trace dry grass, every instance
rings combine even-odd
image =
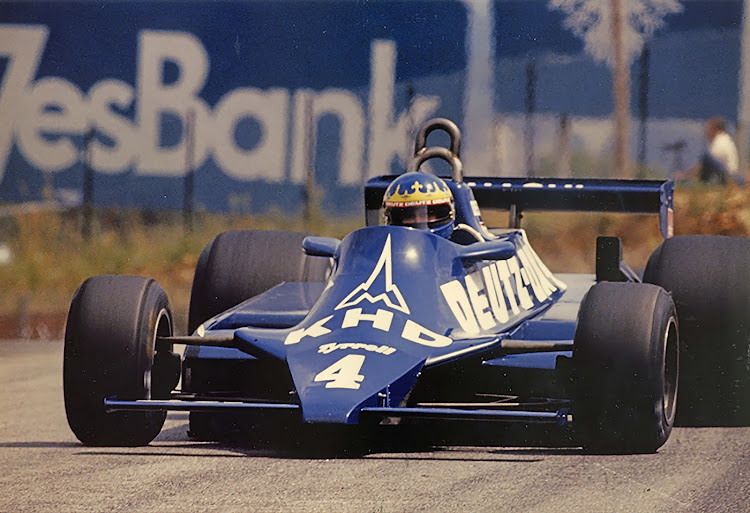
[[[41,213],[20,216],[0,226],[0,235],[10,246],[15,258],[10,264],[0,266],[0,314],[14,313],[23,301],[31,312],[58,312],[66,310],[73,293],[83,280],[91,275],[111,273],[149,276],[158,280],[169,294],[179,325],[184,325],[193,273],[200,251],[216,234],[229,229],[285,229],[339,237],[364,224],[362,219],[325,219],[318,216],[309,222],[272,215],[265,217],[201,215],[192,232],[186,233],[177,215],[162,216],[157,221],[137,212],[109,212],[99,212],[94,236],[86,242],[80,234],[78,215]],[[617,235],[624,241],[626,263],[636,269],[642,268],[651,252],[661,241],[657,216],[610,215],[566,213],[528,213],[522,222],[532,244],[549,267],[556,272],[594,272],[595,242],[597,235]],[[675,200],[675,229],[677,234],[704,233],[746,236],[750,235],[750,191],[740,188],[679,188]],[[489,226],[501,226],[507,224],[507,213],[485,212],[485,220]]]
[[[10,234],[8,242],[13,254],[12,263],[0,267],[0,314],[13,314],[22,304],[29,312],[57,312],[67,309],[73,293],[87,277],[99,274],[128,274],[152,277],[159,281],[169,295],[178,324],[184,326],[194,270],[200,251],[219,232],[234,229],[279,229],[308,232],[341,237],[359,225],[358,220],[317,220],[286,219],[280,216],[267,217],[202,215],[188,234],[177,215],[161,216],[158,220],[146,219],[140,212],[99,212],[99,222],[91,238],[85,241],[80,232],[78,214],[35,213],[19,216],[3,230]]]

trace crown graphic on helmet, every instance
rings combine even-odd
[[[453,196],[447,184],[441,178],[421,172],[413,172],[402,175],[394,180],[387,189],[384,196],[383,205],[386,224],[427,230],[447,238],[452,234],[455,217],[455,213]]]

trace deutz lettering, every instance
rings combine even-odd
[[[142,175],[180,176],[186,172],[187,142],[183,128],[178,142],[169,146],[162,142],[161,119],[166,115],[177,117],[184,128],[188,113],[195,115],[193,164],[197,169],[211,156],[226,174],[238,179],[304,183],[308,164],[308,142],[320,117],[333,114],[340,121],[339,180],[341,184],[360,184],[364,170],[371,176],[387,169],[394,156],[404,159],[409,153],[410,127],[420,125],[440,106],[438,97],[416,95],[407,111],[393,113],[396,49],[392,41],[373,41],[371,48],[371,80],[367,112],[355,93],[337,88],[322,91],[243,88],[228,91],[212,108],[199,96],[209,76],[210,60],[203,45],[194,35],[184,32],[146,30],[139,32],[135,87],[116,79],[104,79],[94,84],[87,93],[62,77],[35,78],[49,33],[47,26],[0,24],[0,59],[7,59],[0,95],[0,174],[1,180],[13,141],[27,162],[43,171],[65,170],[78,162],[80,154],[72,139],[94,130],[100,135],[90,145],[90,163],[97,172],[117,173],[131,169]],[[263,137],[251,148],[241,147],[235,138],[236,129],[244,119],[253,119],[261,126]],[[167,62],[177,67],[177,80],[166,83],[162,72]],[[365,139],[368,145],[368,163],[363,162]],[[133,108],[135,120],[120,113]],[[286,153],[291,153],[291,163],[287,170]]]
[[[528,244],[522,243],[517,250],[517,255],[507,260],[494,262],[480,267],[475,271],[465,276],[463,280],[456,280],[443,284],[440,288],[447,303],[463,331],[469,334],[475,334],[490,330],[499,324],[505,323],[523,310],[528,310],[547,299],[556,290],[563,287],[551,274],[541,262]]]

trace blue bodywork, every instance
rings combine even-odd
[[[306,422],[357,423],[359,409],[368,406],[400,406],[423,368],[447,363],[473,352],[500,349],[503,341],[526,319],[538,316],[561,298],[566,286],[550,274],[530,248],[522,231],[513,231],[487,243],[502,260],[466,260],[480,245],[462,246],[429,233],[408,228],[379,226],[359,229],[342,240],[334,256],[336,264],[328,283],[283,283],[206,323],[204,337],[232,329],[236,347],[253,356],[287,361]],[[315,380],[316,376],[350,354],[363,355],[355,374],[363,379],[349,384],[351,388],[331,386],[331,381]],[[230,350],[203,347],[204,356],[215,358]],[[320,296],[314,304],[309,299]]]
[[[565,181],[476,178],[463,184],[447,180],[456,201],[456,226],[465,225],[478,239],[456,242],[410,228],[377,225],[379,198],[394,176],[375,177],[365,187],[368,226],[351,233],[342,240],[310,237],[302,244],[307,254],[331,258],[332,270],[327,282],[284,282],[209,320],[181,342],[190,344],[185,361],[213,363],[218,372],[234,372],[228,363],[243,363],[243,372],[267,376],[241,396],[212,400],[210,396],[137,401],[105,400],[112,410],[162,409],[213,411],[237,409],[294,411],[307,424],[358,424],[366,417],[437,418],[480,420],[515,420],[564,423],[568,420],[569,393],[564,386],[569,379],[578,308],[585,294],[596,281],[595,275],[552,274],[533,251],[522,229],[487,230],[482,220],[474,191],[484,204],[519,211],[535,208],[546,194],[556,209],[659,212],[665,237],[671,229],[672,182]],[[549,398],[549,407],[504,407],[501,401],[477,401],[478,394]]]

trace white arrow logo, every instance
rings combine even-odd
[[[390,308],[409,314],[411,313],[398,287],[393,283],[392,277],[391,238],[389,234],[382,252],[373,272],[367,280],[352,291],[335,309],[336,310],[357,305],[364,300],[368,301],[372,304],[382,301]],[[369,289],[381,273],[384,273],[385,291],[375,296],[370,294]]]

